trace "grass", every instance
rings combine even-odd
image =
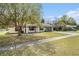
[[[7,31],[2,32],[4,31],[0,32],[0,36],[4,36],[7,32]]]
[[[51,44],[46,44],[48,43],[44,44],[36,45],[32,46],[28,46],[24,48],[11,50],[7,51],[0,51],[0,55],[3,56],[39,56],[52,55],[55,53],[55,50],[52,44],[52,47]]]
[[[43,33],[38,33],[31,35],[24,35],[20,37],[14,36],[16,34],[5,34],[4,36],[0,36],[0,47],[8,46],[14,44],[19,44],[30,41],[38,40],[47,38],[52,37],[61,36],[65,34],[61,34],[53,32],[45,32]],[[51,44],[47,43],[49,44],[46,43],[46,44],[37,45],[33,46],[29,46],[24,48],[14,50],[16,49],[13,50],[5,51],[0,51],[0,55],[51,55],[53,53],[54,55],[54,48]],[[37,34],[39,35],[36,35]],[[41,35],[42,35],[42,36],[41,37]],[[43,35],[44,35],[44,36],[43,37]],[[50,47],[50,45],[51,45],[51,46]]]
[[[4,36],[0,36],[0,47],[8,46],[14,44],[19,44],[24,43],[29,41],[33,41],[43,39],[45,38],[40,36],[27,35],[19,36],[21,37],[11,35],[9,34],[8,36],[8,34]]]
[[[33,35],[38,36],[42,36],[48,38],[55,37],[64,36],[66,34],[62,34],[54,32],[43,32],[41,33],[37,33]]]
[[[79,35],[77,36],[75,36],[63,39],[49,42],[37,45],[24,47],[24,48],[14,50],[4,51],[0,51],[0,55],[8,55],[15,56],[13,55],[17,56],[15,55],[20,56],[18,55],[23,56],[25,56],[23,55],[28,56],[52,56],[53,55],[60,56],[58,55],[63,56],[79,56],[79,45],[78,47],[79,43]]]
[[[54,44],[55,44],[55,50],[56,48],[55,52],[57,52],[53,55],[59,55],[72,56],[79,56],[79,45],[78,47],[79,43],[79,35],[77,36],[71,37],[59,40],[50,42],[47,43]]]
[[[36,35],[32,34],[33,35],[26,34],[22,34],[24,35],[19,37],[15,36],[17,34],[5,34],[4,36],[0,36],[0,47],[8,46],[11,45],[15,44],[19,44],[31,41],[40,40],[45,39],[49,37],[53,37],[65,35],[63,34],[55,33],[51,32],[53,33],[49,32],[46,32],[42,33],[36,33],[39,35],[34,34]],[[41,35],[42,35],[42,36],[41,37]],[[43,36],[44,35],[46,36]]]
[[[75,31],[79,33],[79,30]]]

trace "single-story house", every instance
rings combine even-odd
[[[53,30],[53,26],[49,24],[43,24],[42,28],[35,24],[27,24],[25,28],[24,26],[23,29],[22,29],[24,33],[31,33],[42,32],[46,32],[44,31],[48,32],[52,32]],[[16,33],[15,28],[9,28],[8,32],[12,33]]]
[[[69,30],[74,30],[75,31],[76,30],[76,26],[70,25],[66,25],[66,29]]]

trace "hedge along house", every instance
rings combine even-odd
[[[24,27],[23,29],[24,33],[30,33],[43,32],[52,32],[53,30],[53,26],[49,24],[43,24],[42,28],[35,24],[27,24],[25,29]]]

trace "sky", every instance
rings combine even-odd
[[[53,20],[57,17],[62,17],[60,16],[67,15],[73,17],[77,22],[78,24],[79,22],[79,3],[44,3],[46,4],[42,4],[43,10],[43,15],[44,19],[45,19],[49,20],[47,19]]]

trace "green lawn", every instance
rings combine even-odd
[[[46,55],[50,55],[48,56],[53,55],[59,56],[58,55],[64,56],[62,55],[68,56],[72,56],[70,55],[77,56],[78,55],[79,57],[79,45],[78,47],[79,43],[79,34],[78,36],[74,36],[72,37],[59,40],[54,41],[41,44],[32,46],[30,46],[23,48],[14,50],[6,51],[0,51],[0,55],[26,55],[31,56],[29,55],[34,56],[32,55],[38,56],[36,55],[40,56],[39,55],[41,56]]]
[[[0,36],[0,47],[8,46],[14,44],[18,44],[25,43],[25,42],[37,40],[44,39],[44,37],[38,36],[28,35],[24,35],[20,37],[16,36],[12,36],[16,34],[10,35],[11,34],[7,34],[3,36]]]
[[[46,44],[48,43],[44,44],[36,45],[33,46],[29,46],[19,49],[10,50],[6,51],[0,51],[0,55],[3,56],[42,56],[45,55],[43,56],[48,55],[53,55],[55,52],[54,48],[55,49],[53,46],[49,46],[52,44]]]
[[[55,33],[51,32],[46,32],[42,33],[37,33],[39,35],[34,34],[31,35],[27,34],[23,34],[23,36],[19,37],[13,35],[17,35],[15,34],[6,34],[2,36],[1,34],[0,39],[0,47],[2,47],[14,44],[19,44],[24,43],[30,41],[40,40],[45,39],[49,37],[50,37],[63,36],[64,34]],[[40,34],[41,34],[43,35],[41,37]],[[46,36],[43,36],[44,35]]]
[[[61,34],[53,32],[44,32],[42,33],[38,33],[31,35],[27,35],[29,34],[25,35],[24,33],[24,35],[20,37],[14,36],[12,36],[16,34],[6,34],[2,36],[0,36],[0,47],[8,46],[14,44],[19,44],[30,41],[38,40],[45,39],[51,37],[57,37],[55,36],[59,37],[57,36],[62,36],[66,34]],[[0,51],[0,55],[51,55],[51,53],[54,53],[54,49],[52,50],[51,48],[55,48],[52,46],[48,46],[51,44],[47,43],[49,44],[45,43],[47,44],[36,45],[34,46],[30,46],[23,48],[14,50],[6,51]],[[39,35],[36,35],[37,34]],[[43,35],[44,35],[44,36],[43,37]],[[51,50],[50,51],[50,49],[51,49]]]
[[[4,31],[0,32],[0,36],[4,36],[7,32],[7,31],[2,32]]]
[[[66,56],[71,55],[76,56],[74,55],[78,56],[77,55],[79,56],[79,45],[78,47],[79,43],[79,35],[77,36],[72,37],[59,40],[50,42],[47,43],[54,44],[55,44],[55,50],[56,48],[55,52],[56,51],[55,55],[65,55]]]
[[[33,35],[38,36],[42,36],[48,38],[55,37],[64,36],[66,34],[62,34],[54,32],[43,32],[41,33],[36,33]]]
[[[79,33],[79,30],[75,31]]]

